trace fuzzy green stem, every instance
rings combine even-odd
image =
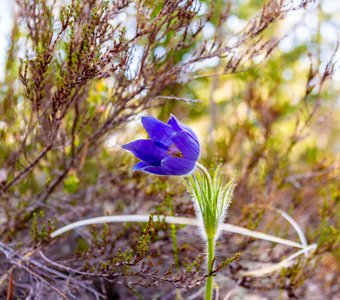
[[[207,224],[205,224],[205,232],[207,239],[207,273],[210,274],[213,270],[214,259],[215,249],[214,250],[215,244],[215,238],[216,228],[214,228],[212,232],[210,226],[207,229]],[[208,182],[208,191],[210,200],[213,201],[214,196],[213,187],[213,183],[209,172],[203,165],[196,161],[196,165],[198,169],[202,172]],[[213,276],[209,275],[206,281],[205,300],[212,300],[213,290]],[[201,211],[203,219],[205,218],[204,213],[205,212]]]
[[[208,238],[207,241],[207,250],[208,254],[207,261],[207,273],[209,274],[213,271],[214,255],[215,241],[214,237],[212,238]],[[213,276],[211,275],[210,274],[207,278],[206,282],[205,299],[206,300],[212,300],[213,290]]]

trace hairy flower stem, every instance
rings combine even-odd
[[[207,240],[207,256],[208,254],[207,261],[207,273],[209,274],[213,271],[214,259],[215,238],[214,237],[210,238],[210,236]],[[213,289],[213,276],[211,275],[210,274],[207,278],[206,283],[205,296],[205,300],[210,300],[212,299]]]
[[[213,270],[214,261],[215,249],[215,241],[216,227],[214,231],[208,230],[205,226],[205,234],[207,241],[207,274],[210,274]],[[206,168],[202,165],[200,163],[196,162],[196,164],[197,168],[201,171],[206,178],[208,182],[208,184],[209,194],[211,198],[213,197],[213,183],[210,174]],[[206,281],[205,300],[210,300],[212,299],[213,291],[213,276],[209,275]],[[201,213],[203,214],[202,210]]]

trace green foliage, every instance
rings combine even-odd
[[[200,269],[202,264],[204,261],[205,260],[204,255],[198,255],[196,259],[192,262],[186,265],[185,266],[186,271],[189,272],[196,271],[196,272]]]
[[[0,298],[12,298],[7,294],[12,279],[14,299],[26,298],[33,294],[40,299],[59,298],[58,290],[67,298],[130,298],[132,285],[140,298],[171,297],[175,286],[181,288],[183,299],[196,293],[206,278],[202,243],[193,227],[169,226],[161,220],[148,224],[114,224],[84,228],[52,241],[48,235],[56,226],[56,218],[60,226],[80,219],[107,214],[158,214],[193,217],[196,210],[177,178],[146,177],[130,170],[131,158],[120,151],[120,145],[141,135],[133,121],[142,113],[160,116],[165,121],[171,112],[192,127],[199,137],[201,148],[201,161],[206,165],[221,164],[221,171],[230,176],[236,169],[238,185],[228,222],[291,239],[296,238],[293,229],[270,209],[279,208],[291,215],[305,232],[309,243],[318,243],[318,248],[309,261],[304,259],[290,268],[264,278],[245,278],[240,281],[245,289],[254,289],[262,298],[295,297],[307,298],[310,285],[317,285],[320,299],[334,298],[339,260],[339,128],[338,83],[331,80],[332,58],[334,46],[322,32],[335,24],[329,19],[337,13],[324,10],[327,0],[311,6],[304,0],[306,16],[317,22],[301,18],[290,28],[299,8],[292,1],[100,1],[40,1],[17,0],[13,19],[0,85],[0,238],[1,265]],[[221,234],[214,259],[221,298],[227,294],[240,269],[252,269],[253,263],[276,262],[293,250],[230,234]],[[223,215],[218,207],[228,207],[228,201],[222,201],[224,185],[220,176],[197,173],[185,180],[188,186],[199,183],[198,188],[190,188],[193,198],[203,191],[199,207],[205,212],[204,227],[212,236]],[[300,41],[299,29],[314,28]],[[241,261],[225,259],[240,251]],[[161,45],[164,57],[156,57],[155,50]],[[284,49],[286,38],[292,41],[290,49]],[[49,263],[39,255],[39,250],[49,258]],[[209,190],[209,176],[213,184]]]
[[[32,213],[34,214],[33,215],[30,228],[30,232],[31,240],[32,240],[34,244],[41,244],[50,241],[50,234],[56,229],[56,225],[57,221],[56,218],[47,220],[47,224],[43,222],[46,219],[43,211],[41,210],[37,212]]]
[[[152,221],[151,218],[147,226],[143,231],[143,233],[138,242],[136,249],[136,254],[138,259],[144,258],[149,252],[150,236],[149,230],[152,229],[149,227],[153,226],[151,224]]]
[[[89,246],[87,242],[85,242],[87,241],[81,238],[80,237],[77,241],[75,253],[79,256],[81,256],[89,250]]]
[[[205,295],[205,300],[211,300],[213,291],[213,279],[211,275],[213,270],[215,255],[215,243],[220,223],[222,222],[231,201],[233,191],[236,184],[235,183],[234,178],[225,185],[223,185],[223,178],[220,166],[217,167],[211,177],[207,169],[199,163],[196,163],[199,173],[188,176],[185,182],[188,191],[191,195],[196,206],[196,215],[201,224],[203,236],[205,237],[207,246],[207,272],[209,275],[206,282]]]
[[[71,194],[74,193],[78,190],[79,183],[79,179],[76,174],[70,174],[69,176],[65,178],[64,183],[64,187],[65,191]]]
[[[235,261],[236,261],[240,260],[241,254],[242,253],[236,253],[231,257],[227,258],[219,264],[218,265],[213,272],[214,273],[216,273],[221,270],[228,266],[230,264],[234,262]]]
[[[223,177],[221,171],[220,166],[216,168],[212,176],[208,172],[203,166],[198,166],[200,171],[186,178],[186,186],[192,197],[194,202],[198,205],[197,213],[199,219],[203,221],[202,228],[203,226],[205,237],[208,239],[214,238],[218,230],[218,226],[222,222],[230,203],[233,191],[236,184],[233,178],[225,186],[223,183]]]
[[[244,220],[247,224],[246,227],[249,229],[254,230],[259,226],[262,219],[265,213],[264,209],[255,208],[257,207],[254,205],[244,206],[242,213]]]
[[[287,285],[291,289],[295,289],[301,286],[307,278],[306,277],[303,271],[304,265],[299,262],[288,268],[283,269],[280,273],[280,279],[282,283],[282,286]]]

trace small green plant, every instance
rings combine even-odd
[[[202,228],[202,235],[206,242],[207,252],[207,271],[209,276],[207,278],[205,300],[212,299],[213,278],[212,273],[214,269],[214,265],[215,243],[219,233],[220,225],[223,221],[231,201],[232,194],[235,186],[235,182],[234,178],[225,185],[223,183],[223,177],[220,167],[217,167],[212,176],[204,166],[198,163],[197,164],[199,171],[185,179],[186,186],[194,201],[196,208],[196,214],[199,220]]]
[[[41,211],[35,212],[33,214],[32,221],[30,229],[30,233],[32,241],[36,244],[42,243],[46,242],[50,240],[50,235],[56,228],[56,224],[57,222],[55,218],[53,219],[48,219],[46,224],[42,222],[45,218],[44,212],[40,210]]]

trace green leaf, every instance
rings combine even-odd
[[[211,176],[204,166],[197,164],[199,171],[192,175],[186,178],[185,183],[187,190],[191,195],[195,204],[197,205],[196,213],[198,218],[203,221],[202,228],[203,228],[207,239],[215,238],[219,228],[219,225],[223,220],[231,201],[232,195],[235,185],[235,177],[225,185],[223,185],[223,175],[219,166]]]

